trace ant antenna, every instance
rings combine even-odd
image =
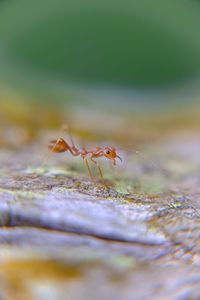
[[[134,153],[143,159],[147,161],[149,161],[149,162],[156,170],[160,170],[161,171],[167,176],[168,176],[168,172],[167,169],[164,168],[159,166],[154,160],[150,159],[143,153],[139,150],[133,150],[122,148],[120,149],[124,150],[128,152],[132,152]],[[175,185],[173,184],[177,192],[180,193],[180,191],[179,187],[175,184]]]
[[[138,149],[136,150],[132,150],[124,148],[119,148],[130,153],[134,153],[138,156],[144,160],[149,162],[154,168],[158,170],[162,170],[165,174],[167,174],[167,170],[163,168],[160,168],[156,162],[148,157],[143,153],[139,150]]]

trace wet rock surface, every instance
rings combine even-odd
[[[200,160],[196,151],[191,156],[192,145],[198,146],[198,139],[194,137],[188,145],[188,138],[181,139],[177,142],[172,139],[151,147],[146,154],[147,160],[131,156],[127,157],[128,164],[113,175],[109,173],[105,182],[88,180],[81,163],[74,166],[74,162],[64,157],[52,159],[44,169],[40,167],[40,158],[35,150],[37,145],[18,151],[8,150],[1,150],[0,155],[1,170],[0,175],[0,286],[2,299],[116,299],[200,299],[200,293],[200,198],[199,178]],[[152,160],[157,164],[151,164]]]

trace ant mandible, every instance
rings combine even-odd
[[[59,139],[50,141],[49,145],[49,149],[53,152],[57,153],[61,153],[69,151],[73,156],[80,156],[84,161],[88,171],[90,177],[92,180],[93,176],[87,159],[87,156],[89,156],[90,160],[98,167],[100,178],[103,179],[103,174],[100,166],[96,160],[95,159],[100,157],[104,157],[110,160],[115,167],[116,163],[116,158],[120,159],[120,161],[122,161],[121,157],[117,154],[116,149],[113,147],[94,147],[96,148],[90,150],[86,150],[85,148],[78,149],[75,145],[73,141],[72,137],[67,126],[65,126],[65,129],[68,133],[70,139],[71,145],[71,146],[62,138],[57,138]]]

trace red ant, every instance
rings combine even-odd
[[[86,165],[90,178],[94,178],[93,177],[87,158],[86,157],[88,154],[90,159],[93,163],[95,163],[98,168],[101,179],[103,179],[103,174],[100,166],[95,159],[101,157],[105,157],[110,160],[115,167],[116,163],[116,158],[120,159],[122,161],[121,157],[117,154],[116,149],[113,147],[107,147],[101,148],[103,147],[97,147],[93,149],[89,150],[87,150],[84,148],[78,149],[75,145],[71,136],[68,128],[66,128],[70,139],[71,145],[71,147],[63,138],[59,138],[56,140],[52,140],[49,144],[49,149],[53,152],[60,153],[68,151],[74,156],[81,156],[81,157],[84,161]]]

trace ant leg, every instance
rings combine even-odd
[[[62,140],[60,137],[59,140],[58,138],[55,144],[54,144],[50,151],[50,152],[47,153],[45,157],[44,157],[42,162],[40,168],[43,169],[50,155],[53,153],[57,146]]]
[[[73,140],[70,130],[69,126],[66,124],[62,127],[63,132],[64,131],[67,132],[68,135],[72,146],[73,148],[77,148],[76,147]]]
[[[71,134],[69,126],[67,124],[63,126],[62,129],[63,131],[67,132],[71,145],[70,149],[68,150],[70,151],[72,155],[77,156],[80,154],[78,149],[75,145],[74,141]]]
[[[97,164],[99,172],[101,179],[101,180],[105,179],[103,177],[103,174],[100,166],[98,165],[100,164]]]
[[[93,163],[95,163],[98,168],[99,173],[101,180],[104,180],[102,171],[100,166],[92,157],[90,158]]]
[[[87,159],[85,158],[83,158],[88,171],[90,178],[93,179],[93,177],[89,164]]]

